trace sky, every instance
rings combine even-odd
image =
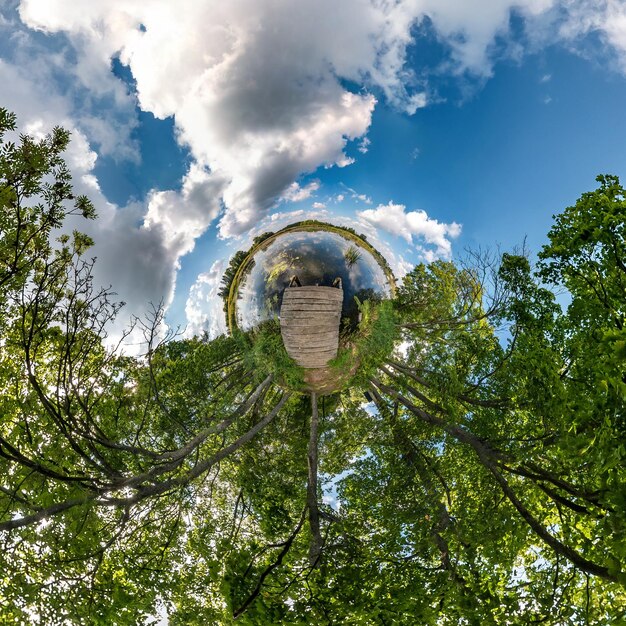
[[[596,185],[595,176],[604,172],[626,177],[626,2],[622,0],[273,0],[98,0],[0,0],[0,105],[16,113],[21,131],[40,136],[59,124],[71,130],[73,139],[67,155],[76,190],[91,197],[99,214],[95,223],[69,223],[95,238],[96,281],[111,286],[126,306],[111,335],[119,334],[131,315],[142,317],[156,303],[166,306],[168,325],[190,335],[224,330],[222,306],[216,294],[223,271],[235,250],[249,247],[252,236],[309,217],[351,226],[376,244],[400,277],[416,263],[457,258],[469,249],[526,247],[534,253],[545,243],[552,217]]]

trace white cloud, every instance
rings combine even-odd
[[[427,244],[435,247],[434,251],[423,247],[418,244],[418,248],[429,262],[437,257],[450,258],[451,254],[451,240],[459,236],[461,231],[461,226],[454,222],[446,224],[430,218],[424,210],[406,211],[405,205],[390,202],[386,205],[380,205],[376,208],[358,212],[357,215],[362,219],[392,234],[403,238],[409,243],[414,243],[414,239],[422,240]]]
[[[76,63],[68,65],[76,80],[92,93],[123,100],[123,86],[110,73],[111,58],[116,56],[133,71],[140,107],[160,118],[174,115],[180,142],[188,145],[196,161],[219,179],[225,211],[218,228],[222,237],[238,236],[247,230],[282,198],[289,199],[295,181],[322,166],[347,166],[355,160],[344,153],[348,141],[360,139],[358,150],[367,151],[367,134],[376,100],[370,92],[350,93],[340,79],[381,90],[389,102],[411,114],[429,102],[425,87],[405,65],[407,47],[412,43],[413,29],[428,16],[439,36],[451,47],[456,70],[488,75],[491,70],[490,47],[496,35],[507,32],[511,8],[528,15],[545,12],[552,4],[550,0],[481,0],[469,4],[455,0],[406,0],[399,2],[376,2],[372,0],[321,0],[297,2],[287,0],[224,2],[217,0],[186,0],[183,7],[168,0],[111,0],[84,4],[78,12],[73,0],[21,0],[20,15],[28,26],[51,33],[64,32],[75,47]],[[95,117],[90,119],[90,132],[99,132]]]
[[[414,264],[404,258],[402,255],[398,255],[397,267],[395,271],[396,278],[400,280],[414,268]]]
[[[491,75],[493,60],[490,55],[494,40],[499,35],[507,35],[509,28],[511,11],[516,10],[521,16],[532,16],[544,13],[554,4],[554,0],[476,0],[469,2],[454,0],[424,0],[418,3],[423,11],[430,17],[437,32],[451,48],[457,72],[468,71],[478,75],[487,76]]]
[[[20,22],[17,14],[0,3],[0,12],[5,12],[0,23],[0,40],[5,44],[2,48],[2,73],[11,75],[11,88],[3,91],[2,105],[13,109],[24,123],[28,123],[29,118],[45,117],[54,119],[55,123],[71,124],[85,133],[91,143],[97,144],[99,154],[113,156],[117,159],[138,160],[138,143],[131,137],[137,123],[134,96],[129,94],[124,84],[110,72],[100,75],[96,84],[86,83],[78,75],[78,68],[83,58],[63,40],[56,40],[54,46],[46,39],[33,36],[33,32]],[[34,100],[29,97],[34,92],[40,96]],[[93,114],[96,107],[100,107],[100,115]]]
[[[363,139],[359,142],[358,151],[362,153],[362,154],[366,154],[368,152],[371,142],[369,138],[367,137],[363,137]]]
[[[185,177],[182,188],[179,192],[169,191],[151,193],[145,202],[133,202],[124,207],[119,207],[105,199],[92,172],[96,157],[83,134],[74,128],[72,141],[66,159],[72,168],[75,191],[89,196],[98,211],[98,219],[92,222],[80,221],[75,218],[68,222],[67,228],[76,228],[90,235],[96,243],[89,254],[97,257],[94,274],[96,285],[112,286],[118,298],[126,303],[125,309],[111,330],[111,337],[114,342],[126,327],[131,316],[144,316],[153,306],[161,303],[166,307],[172,302],[180,257],[192,250],[196,238],[204,231],[219,209],[219,190],[213,189],[217,181],[194,165]]]
[[[309,198],[313,193],[319,189],[320,185],[319,181],[313,181],[303,187],[301,187],[298,182],[293,182],[282,195],[281,199],[288,202],[299,202]]]
[[[342,183],[341,186],[349,192],[350,192],[350,199],[367,204],[372,204],[372,199],[365,194],[357,192],[356,190]],[[345,195],[341,194],[337,197],[337,201],[340,202],[344,200],[344,196]]]
[[[390,2],[374,0],[241,0],[233,3],[220,0],[105,0],[82,4],[79,11],[71,0],[20,0],[21,24],[7,2],[0,7],[0,36],[5,44],[5,60],[0,60],[0,83],[11,87],[3,91],[3,105],[17,112],[22,124],[45,129],[60,123],[74,130],[72,165],[78,189],[93,198],[101,217],[92,229],[99,259],[97,269],[103,282],[114,284],[131,311],[141,314],[148,301],[172,300],[179,261],[213,220],[221,216],[219,231],[222,237],[238,236],[258,226],[280,202],[303,201],[317,190],[316,183],[297,183],[320,167],[346,166],[355,160],[346,153],[349,142],[356,141],[356,152],[368,150],[368,133],[379,89],[389,103],[410,114],[431,102],[428,85],[404,63],[416,29],[428,18],[439,40],[452,51],[448,72],[488,77],[498,54],[496,42],[508,39],[512,10],[523,19],[529,44],[536,47],[561,41],[575,48],[581,37],[596,32],[626,73],[626,7],[623,0],[399,0]],[[106,200],[94,175],[95,151],[123,160],[139,158],[132,134],[137,124],[135,104],[161,118],[174,115],[178,140],[189,147],[194,160],[179,191],[153,191],[145,198],[121,208]],[[360,219],[412,241],[425,258],[450,255],[450,242],[460,231],[458,224],[442,224],[420,212],[393,203],[360,213]],[[113,57],[129,67],[136,82],[136,95],[110,71]],[[59,38],[33,37],[31,29],[66,35]],[[351,191],[354,200],[371,203],[369,196]],[[333,201],[342,203],[345,194],[338,194]],[[323,210],[322,203],[313,203],[313,209]],[[345,84],[359,86],[353,93]]]
[[[219,177],[212,175],[205,169],[194,163],[183,180],[181,192],[169,191],[158,191],[150,193],[143,227],[147,229],[161,229],[163,240],[169,249],[175,252],[177,259],[191,251],[197,239],[217,216],[220,210],[220,199],[224,183]]]
[[[344,166],[354,161],[344,153],[347,141],[359,139],[358,150],[367,151],[367,134],[376,100],[367,92],[351,93],[339,79],[381,89],[388,101],[411,114],[428,103],[428,87],[405,65],[407,48],[413,41],[414,29],[428,18],[438,37],[451,50],[452,64],[447,70],[490,76],[494,59],[496,37],[507,38],[512,10],[532,25],[528,36],[544,32],[534,24],[549,24],[551,33],[569,41],[595,30],[626,60],[626,9],[622,0],[560,0],[400,0],[396,2],[314,0],[242,0],[234,3],[217,0],[186,0],[183,7],[168,0],[109,0],[84,4],[78,12],[72,0],[21,0],[20,14],[25,24],[50,33],[65,32],[74,46],[75,63],[63,54],[56,62],[58,67],[66,67],[90,94],[125,103],[128,99],[124,86],[110,74],[111,58],[117,56],[133,71],[140,107],[160,118],[174,115],[181,142],[188,144],[199,165],[206,166],[223,182],[223,199],[226,211],[220,225],[221,237],[240,235],[278,202],[302,174],[315,171],[319,166]],[[85,115],[84,128],[94,135],[108,132],[95,116]]]
[[[221,259],[213,263],[208,272],[200,274],[190,290],[185,309],[188,323],[186,331],[186,336],[192,336],[200,334],[206,331],[210,337],[215,337],[226,332],[226,325],[222,299],[217,294],[226,264],[225,260]]]
[[[590,33],[596,33],[606,45],[602,53],[612,50],[617,61],[618,68],[626,74],[626,6],[622,0],[604,0],[599,2],[592,0],[580,0],[576,2],[567,2],[563,11],[565,17],[559,21],[555,20],[560,38],[570,43],[571,50],[586,56],[586,48],[579,45],[581,37]]]
[[[84,4],[78,12],[72,0],[21,0],[20,16],[31,28],[66,33],[75,49],[76,63],[64,63],[87,92],[104,97],[107,93],[117,101],[127,100],[123,85],[110,72],[111,57],[118,56],[133,71],[140,107],[160,118],[175,115],[180,141],[188,144],[197,161],[225,181],[223,198],[226,211],[219,228],[223,237],[241,234],[270,209],[301,175],[323,166],[345,166],[354,160],[343,152],[348,141],[360,138],[359,149],[367,150],[367,132],[376,100],[370,93],[350,93],[338,79],[380,88],[390,102],[411,114],[428,103],[427,89],[406,66],[406,49],[413,42],[414,28],[428,16],[439,38],[452,49],[453,71],[488,76],[492,70],[495,37],[508,35],[512,10],[528,20],[553,19],[558,7],[561,37],[567,38],[598,29],[615,49],[626,53],[626,10],[619,0],[594,3],[582,0],[557,4],[556,0],[480,0],[470,3],[453,0],[402,0],[395,2],[313,0],[294,3],[289,0],[223,2],[219,0],[187,0],[183,8],[167,0],[111,0]],[[99,132],[95,117],[91,118],[91,133]]]
[[[312,206],[314,210],[315,209],[325,209],[327,205],[321,202],[314,202]]]
[[[427,107],[428,102],[426,93],[417,93],[419,94],[414,94],[408,97],[407,102],[405,109],[408,114],[411,115],[415,114],[418,109]]]
[[[20,15],[29,26],[51,32],[63,31],[69,36],[89,72],[80,72],[80,80],[98,82],[98,76],[110,75],[110,58],[119,54],[121,61],[129,66],[136,81],[139,106],[158,117],[175,116],[179,140],[188,145],[195,159],[226,183],[222,193],[226,211],[220,223],[221,237],[237,236],[247,230],[276,203],[302,173],[311,172],[322,166],[345,166],[353,160],[344,153],[347,142],[361,137],[367,132],[376,100],[370,93],[350,93],[341,84],[336,74],[356,78],[365,71],[358,54],[364,50],[370,61],[376,56],[370,34],[381,27],[385,15],[361,0],[351,0],[350,7],[339,8],[329,0],[314,3],[272,2],[186,2],[184,10],[167,0],[147,0],[143,3],[115,0],[87,5],[78,11],[70,0],[23,0]],[[346,32],[354,47],[343,45]]]
[[[626,71],[626,7],[623,2],[618,2],[615,0],[610,0],[607,4],[607,10],[601,21],[600,30],[606,33],[606,37],[610,45],[620,52],[620,57],[623,71]]]

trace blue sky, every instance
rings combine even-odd
[[[70,0],[2,0],[0,8],[0,105],[16,111],[23,130],[40,134],[59,122],[72,130],[74,141],[68,157],[78,189],[94,198],[100,218],[86,228],[95,238],[99,281],[111,285],[127,303],[127,313],[144,314],[150,302],[165,302],[170,325],[219,332],[221,306],[214,293],[229,256],[254,235],[310,215],[353,226],[375,240],[400,274],[416,262],[458,256],[467,247],[512,247],[525,241],[536,252],[546,240],[552,216],[594,186],[597,173],[614,173],[626,178],[626,4],[621,1],[498,0],[470,3],[460,0],[404,0],[400,2],[249,0],[225,4],[210,0],[187,0],[176,9],[166,0],[86,2],[81,11]]]

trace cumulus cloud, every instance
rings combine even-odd
[[[319,189],[320,185],[319,181],[313,181],[303,187],[301,187],[298,182],[293,182],[282,195],[281,199],[288,202],[299,202],[309,198],[313,193]]]
[[[376,208],[358,212],[359,218],[392,234],[403,238],[410,244],[417,240],[419,249],[429,262],[437,257],[444,258],[451,258],[451,240],[459,236],[461,232],[461,226],[454,222],[446,224],[430,218],[424,210],[406,211],[405,205],[390,202],[386,205],[380,205]],[[420,240],[432,246],[434,250],[425,248],[419,244]]]
[[[223,309],[223,301],[217,294],[226,264],[225,260],[221,259],[214,262],[209,271],[199,275],[190,290],[185,309],[188,324],[185,334],[189,337],[207,332],[210,337],[214,337],[226,332],[226,324]]]
[[[148,300],[170,302],[180,261],[212,221],[219,219],[220,237],[239,237],[268,217],[279,203],[305,200],[317,190],[316,183],[297,182],[320,167],[347,167],[353,160],[347,149],[353,141],[356,155],[369,148],[368,134],[378,97],[411,115],[432,100],[427,82],[406,65],[407,52],[421,26],[428,25],[450,53],[448,72],[488,77],[499,52],[496,43],[508,38],[513,11],[526,26],[525,37],[534,47],[553,43],[555,37],[574,46],[580,37],[596,32],[626,73],[626,7],[621,0],[408,0],[381,2],[377,0],[241,0],[233,3],[220,0],[105,0],[82,4],[79,11],[71,0],[13,0],[0,6],[0,81],[6,86],[3,104],[12,108],[29,128],[48,128],[58,122],[74,130],[73,167],[79,189],[92,197],[101,215],[94,231],[102,281],[113,283],[134,312],[140,313]],[[174,116],[178,140],[189,148],[194,160],[179,190],[153,191],[147,197],[122,208],[107,202],[94,175],[95,152],[125,160],[139,158],[132,134],[137,124],[135,105],[161,119]],[[359,213],[363,225],[379,227],[412,241],[426,259],[450,255],[450,242],[460,231],[458,224],[443,224],[421,212],[392,203]],[[134,94],[110,69],[114,58],[131,70],[137,88]],[[31,28],[63,37],[33,37]],[[370,202],[368,195],[357,194],[355,200]]]
[[[191,251],[197,239],[217,216],[221,208],[220,199],[225,182],[219,177],[211,174],[197,164],[192,164],[183,181],[182,189],[178,191],[157,191],[150,194],[144,219],[143,228],[149,230],[160,229],[165,246],[175,254],[177,259]]]
[[[90,235],[96,241],[90,253],[97,258],[94,276],[97,284],[104,286],[112,285],[117,297],[126,303],[124,311],[111,330],[111,337],[114,342],[127,326],[130,316],[143,316],[160,303],[166,308],[173,299],[177,271],[181,257],[193,249],[196,238],[203,232],[219,210],[219,192],[213,188],[220,183],[196,166],[192,166],[185,177],[180,191],[152,192],[144,202],[132,202],[122,208],[106,200],[92,171],[96,161],[96,156],[83,134],[74,128],[72,142],[66,156],[73,173],[75,192],[88,195],[96,207],[98,219],[92,222],[79,221],[75,217],[66,226],[76,228]],[[46,130],[42,121],[40,126]]]
[[[247,230],[282,198],[299,197],[298,177],[322,166],[347,166],[354,160],[344,152],[349,141],[358,140],[357,150],[368,150],[367,134],[377,99],[369,92],[347,90],[345,81],[382,91],[387,101],[411,114],[428,103],[427,87],[405,66],[406,54],[416,29],[427,17],[441,40],[450,47],[455,71],[489,75],[491,69],[490,48],[496,36],[508,32],[511,10],[533,17],[550,9],[554,0],[481,0],[469,4],[455,0],[405,0],[401,2],[376,2],[372,0],[322,0],[295,2],[284,0],[225,2],[218,0],[186,0],[183,7],[167,0],[111,0],[86,4],[78,12],[72,0],[21,0],[20,15],[26,25],[49,33],[64,32],[74,46],[77,62],[71,67],[76,79],[93,93],[116,93],[110,71],[111,58],[118,57],[134,74],[139,106],[159,118],[174,116],[180,141],[188,146],[197,162],[219,179],[225,211],[218,229],[222,237],[238,236]]]
[[[186,0],[182,6],[167,0],[109,0],[85,4],[78,12],[72,0],[20,0],[20,16],[27,26],[49,33],[64,32],[74,48],[73,62],[66,53],[56,60],[58,67],[64,66],[92,97],[108,97],[117,103],[129,100],[123,84],[111,74],[111,59],[117,57],[133,71],[139,106],[159,118],[175,116],[179,140],[188,146],[199,165],[218,178],[225,210],[218,229],[222,237],[239,236],[270,211],[282,197],[288,199],[300,176],[323,166],[346,166],[354,160],[345,153],[347,142],[358,139],[357,150],[367,151],[369,129],[376,100],[372,93],[347,90],[346,81],[382,92],[388,102],[411,114],[429,103],[428,86],[406,66],[407,48],[413,43],[415,30],[427,21],[452,56],[449,71],[487,76],[492,72],[496,39],[508,36],[512,12],[533,26],[528,36],[543,32],[534,26],[541,21],[566,40],[596,31],[626,60],[626,9],[620,0],[599,3],[588,0],[478,0],[470,3],[457,0],[405,0],[383,3],[372,0],[258,1]],[[96,116],[85,114],[82,127],[91,139],[107,133],[106,125],[99,124]],[[113,144],[102,136],[102,146]]]
[[[350,0],[355,6],[338,7],[329,0],[314,3],[272,2],[186,2],[184,10],[166,0],[148,0],[139,4],[120,0],[90,4],[78,12],[68,0],[25,0],[21,4],[21,17],[29,26],[51,32],[64,31],[84,57],[92,82],[99,75],[110,74],[110,59],[116,55],[129,66],[136,81],[139,106],[160,118],[174,115],[181,143],[188,145],[197,162],[226,182],[222,196],[226,211],[220,223],[221,237],[237,236],[246,231],[282,197],[302,173],[311,172],[321,166],[345,166],[352,161],[344,152],[347,142],[363,136],[368,130],[376,99],[369,93],[352,93],[343,87],[337,74],[359,76],[358,51],[368,47],[370,61],[375,54],[368,36],[384,16],[362,1]],[[353,31],[354,49],[342,45],[344,30]],[[352,10],[363,11],[364,22],[355,30]]]

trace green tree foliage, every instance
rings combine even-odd
[[[280,330],[280,326],[277,320],[267,320],[252,331],[247,333],[235,331],[234,336],[242,351],[246,365],[250,370],[271,375],[274,380],[293,389],[300,389],[304,382],[303,377],[304,371],[288,354],[283,343]]]
[[[203,488],[207,476],[218,471],[221,461],[252,439],[289,401],[289,394],[270,386],[270,377],[261,380],[244,370],[236,342],[225,337],[209,344],[198,340],[169,342],[158,339],[159,312],[144,325],[147,353],[143,359],[130,359],[103,347],[106,327],[118,310],[107,292],[93,290],[91,261],[83,259],[90,242],[82,234],[60,235],[56,245],[49,239],[68,213],[78,210],[88,218],[93,212],[85,199],[72,197],[69,175],[60,155],[70,137],[58,129],[39,143],[22,136],[19,145],[3,143],[0,194],[3,199],[3,228],[0,240],[3,265],[0,372],[0,610],[1,623],[134,623],[154,613],[157,600],[170,586],[172,559],[182,551],[187,530],[185,519]],[[2,113],[3,131],[13,131],[14,118]]]
[[[476,255],[465,263],[436,262],[410,271],[392,302],[362,304],[363,327],[355,340],[363,357],[348,389],[328,397],[293,393],[285,374],[293,364],[275,358],[277,332],[215,339],[176,339],[160,334],[162,311],[141,322],[146,346],[143,358],[129,358],[104,346],[107,325],[119,310],[108,292],[93,289],[87,237],[57,233],[68,213],[94,214],[87,200],[72,196],[70,177],[61,157],[69,136],[59,129],[40,142],[27,137],[0,146],[0,624],[133,624],[157,622],[158,606],[164,607],[171,624],[427,624],[617,624],[626,620],[625,342],[624,191],[615,177],[600,177],[600,187],[557,216],[536,270],[522,254]],[[0,126],[4,135],[14,133],[15,119],[2,110]],[[561,307],[554,294],[564,292],[568,305]]]
[[[254,249],[264,241],[275,234],[270,231],[261,234],[254,238],[251,248],[246,251],[240,250],[235,253],[230,259],[229,264],[224,273],[221,280],[221,286],[217,293],[224,301],[224,311],[227,312],[228,306],[228,299],[232,284],[239,269],[252,250]]]
[[[236,274],[240,266],[247,256],[248,252],[240,250],[236,252],[230,260],[229,265],[226,269],[221,280],[221,285],[222,285],[218,291],[218,295],[225,301],[225,306],[226,306],[231,285]]]
[[[69,143],[69,132],[57,127],[45,139],[38,141],[26,135],[19,136],[19,144],[5,140],[6,133],[13,134],[16,128],[16,117],[0,107],[0,286],[3,298],[0,302],[5,307],[9,295],[25,285],[31,272],[40,265],[50,255],[52,230],[60,226],[68,215],[81,214],[86,218],[95,217],[94,208],[85,196],[75,197],[72,192],[69,172],[61,155]],[[73,207],[68,208],[67,201],[73,201]]]

